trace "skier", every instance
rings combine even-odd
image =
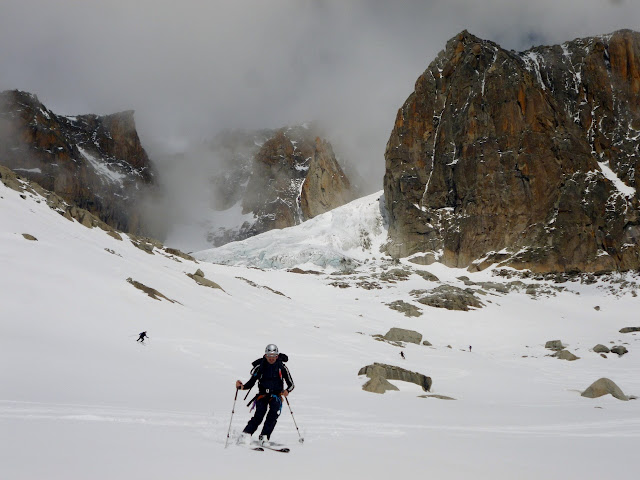
[[[259,392],[249,403],[255,405],[255,415],[249,420],[238,443],[249,444],[252,435],[258,428],[266,414],[266,418],[259,437],[259,445],[268,446],[270,437],[275,427],[282,408],[282,397],[287,397],[294,388],[294,384],[290,373],[284,362],[288,361],[287,355],[279,352],[276,344],[269,344],[265,349],[265,355],[252,363],[251,378],[245,385],[240,380],[236,380],[236,388],[240,390],[249,390],[258,381]],[[283,381],[288,385],[284,390]]]
[[[145,343],[144,342],[145,337],[149,337],[148,336],[146,331],[142,331],[144,332],[139,333],[139,337],[136,341],[138,342],[139,340],[141,343]]]
[[[469,348],[469,352],[473,351],[472,350],[472,346],[470,344]]]
[[[404,359],[405,359],[405,356],[402,350],[400,353],[401,358]]]

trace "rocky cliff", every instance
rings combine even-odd
[[[272,131],[267,130],[243,134],[229,132],[217,140],[218,152],[223,144],[226,155],[221,172],[213,181],[216,194],[214,203],[221,210],[230,208],[234,203],[240,203],[243,215],[251,215],[251,219],[234,228],[216,228],[207,236],[212,245],[218,246],[230,241],[243,239],[273,229],[283,228],[295,225],[342,205],[355,198],[355,191],[339,164],[330,143],[317,135],[313,128],[306,126],[284,128]]]
[[[640,268],[640,220],[637,188],[640,174],[640,34],[626,30],[609,35],[575,40],[558,46],[538,47],[519,53],[506,50],[492,42],[479,39],[465,31],[453,38],[416,82],[415,89],[398,112],[386,151],[385,196],[390,225],[388,252],[397,257],[408,256],[420,252],[432,252],[439,261],[454,267],[483,268],[494,263],[543,272],[589,271],[598,272]]]
[[[316,136],[314,148],[305,180],[302,186],[300,194],[300,206],[305,219],[312,218],[347,203],[355,198],[351,183],[337,162],[331,143]]]
[[[154,184],[154,174],[148,157],[140,142],[136,131],[133,110],[104,116],[82,115],[72,117],[56,115],[45,107],[35,95],[19,91],[0,92],[0,164],[11,168],[30,180],[34,181],[68,201],[94,214],[107,224],[119,230],[136,233],[141,230],[141,219],[135,206],[143,187]]]

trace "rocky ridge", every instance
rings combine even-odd
[[[452,39],[417,81],[413,92],[399,110],[386,150],[385,197],[389,215],[389,242],[386,250],[396,258],[427,252],[445,265],[480,270],[495,263],[536,272],[607,272],[640,268],[640,214],[638,193],[640,149],[640,34],[625,29],[608,35],[575,40],[561,45],[534,48],[518,54],[464,31]]]
[[[32,198],[38,203],[44,201],[47,206],[58,213],[69,221],[76,221],[86,228],[99,228],[118,241],[122,241],[126,238],[135,247],[151,255],[158,253],[178,262],[187,261],[197,263],[195,259],[177,249],[166,247],[160,242],[154,239],[122,232],[115,229],[90,212],[66,201],[56,193],[47,190],[37,183],[19,175],[9,168],[0,165],[0,183],[12,190],[19,192],[22,199]],[[22,235],[27,239],[38,240],[27,232]],[[110,254],[116,253],[107,249]]]
[[[142,221],[136,205],[144,188],[154,185],[154,172],[150,161],[137,135],[133,110],[103,116],[91,115],[63,116],[57,115],[45,107],[34,94],[13,90],[0,93],[0,164],[12,169],[71,203],[94,214],[107,224],[121,231],[139,233],[142,229]]]

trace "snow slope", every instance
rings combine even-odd
[[[608,396],[593,400],[578,394],[602,375],[613,379],[627,395],[640,394],[640,344],[638,335],[617,333],[621,327],[637,326],[637,279],[628,274],[629,283],[563,284],[565,291],[535,299],[523,292],[483,297],[484,308],[461,313],[424,306],[422,317],[408,318],[384,305],[399,298],[411,303],[410,290],[434,288],[437,284],[412,273],[406,281],[380,282],[382,288],[364,289],[339,275],[302,275],[274,269],[257,269],[245,258],[261,258],[257,245],[227,246],[240,265],[195,264],[156,250],[152,256],[135,247],[127,237],[120,242],[98,229],[89,229],[61,217],[37,197],[0,187],[0,479],[209,479],[282,475],[288,478],[442,478],[540,479],[555,471],[571,478],[596,479],[612,473],[630,477],[636,469],[635,453],[640,435],[640,401],[623,402]],[[286,406],[272,439],[291,446],[292,453],[254,452],[234,446],[224,449],[233,404],[235,379],[247,380],[250,364],[273,341],[287,354],[296,389],[289,398],[305,444],[298,444],[298,434]],[[329,222],[343,213],[336,210],[329,218],[316,219],[317,226],[327,222],[324,238],[306,230],[312,222],[249,240],[284,245],[294,258],[264,263],[269,266],[309,265],[309,256],[300,254],[302,239],[320,249],[335,248],[325,259],[347,254],[361,262],[361,275],[367,277],[391,268],[374,248],[348,247],[338,225]],[[431,393],[453,397],[453,401],[419,397],[426,393],[413,384],[394,382],[401,390],[380,395],[362,391],[358,369],[373,362],[390,363],[428,375],[434,380]],[[372,339],[394,326],[420,331],[434,346],[406,345],[402,361],[398,347]],[[457,277],[498,281],[486,271],[474,275],[434,265],[425,268],[446,283],[465,286]],[[581,360],[569,362],[547,357],[544,341],[560,338]],[[377,225],[374,200],[352,204],[352,220]],[[629,354],[604,358],[590,350],[596,343],[628,344]],[[250,414],[239,394],[231,427],[232,440],[241,431]],[[154,288],[176,302],[154,300],[127,282],[128,277]],[[185,274],[200,269],[225,291],[199,286]],[[141,330],[147,330],[152,340],[144,346],[134,341]],[[375,245],[382,231],[367,233]],[[344,219],[342,232],[355,232]],[[24,239],[23,232],[37,237],[37,242]],[[349,288],[332,286],[338,278]]]

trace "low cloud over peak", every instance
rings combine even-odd
[[[640,3],[626,0],[494,0],[482,3],[471,0],[402,1],[272,0],[184,2],[107,0],[100,2],[28,0],[21,2],[3,2],[0,18],[0,90],[17,88],[37,94],[41,101],[58,114],[105,113],[135,108],[138,131],[153,157],[154,149],[178,149],[191,142],[210,137],[223,128],[274,128],[313,120],[322,124],[338,155],[359,165],[360,171],[371,177],[372,187],[380,188],[384,171],[384,150],[397,110],[413,89],[414,82],[448,40],[463,29],[517,51],[542,43],[558,43],[578,37],[601,34],[623,28],[637,28],[632,22],[640,17]]]

